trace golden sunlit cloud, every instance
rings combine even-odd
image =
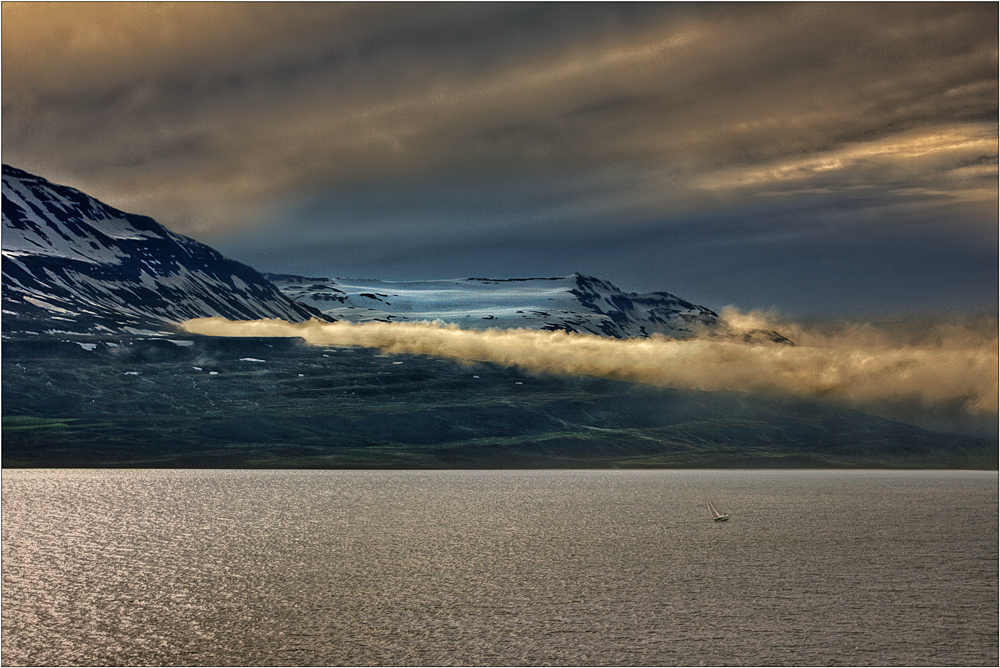
[[[685,341],[661,337],[619,340],[590,335],[530,330],[462,330],[455,326],[430,323],[291,323],[275,320],[237,322],[216,318],[190,320],[182,326],[190,333],[217,336],[268,337],[297,337],[312,345],[369,347],[396,354],[413,354],[515,366],[534,373],[586,375],[689,390],[759,392],[836,400],[855,406],[902,404],[914,406],[958,406],[971,415],[997,415],[998,402],[996,324],[936,327],[914,336],[858,324],[835,332],[823,332],[784,322],[776,323],[774,317],[759,313],[741,313],[731,309],[723,312],[723,325],[733,336],[707,335]],[[795,346],[744,342],[739,334],[778,325],[797,342]]]
[[[694,188],[717,191],[728,191],[751,187],[763,188],[787,185],[792,182],[827,181],[833,172],[865,172],[878,169],[881,179],[868,182],[873,186],[884,185],[891,180],[886,175],[908,175],[908,188],[918,176],[935,176],[939,183],[942,172],[951,172],[957,177],[965,176],[977,179],[997,179],[998,173],[997,164],[979,164],[970,170],[966,161],[996,156],[999,151],[995,125],[990,124],[965,124],[932,128],[899,136],[890,136],[873,142],[853,144],[837,150],[774,164],[765,167],[723,170],[693,179]],[[982,201],[994,199],[996,194],[995,183],[972,189],[941,188],[940,193],[945,196],[954,189],[957,198]]]

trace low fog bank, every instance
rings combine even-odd
[[[313,345],[369,347],[396,354],[411,354],[515,366],[532,373],[587,375],[680,389],[766,393],[830,400],[844,405],[938,429],[973,429],[995,435],[998,410],[998,348],[997,319],[991,316],[957,323],[876,325],[860,322],[804,326],[761,312],[743,313],[730,307],[722,312],[723,326],[732,336],[720,335],[719,330],[707,330],[698,338],[678,340],[657,336],[646,339],[612,339],[592,335],[519,329],[472,331],[441,323],[292,323],[276,320],[235,322],[217,318],[195,319],[182,324],[187,332],[204,335],[238,337],[298,337]],[[743,341],[742,333],[775,329],[797,345]]]

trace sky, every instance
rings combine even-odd
[[[664,290],[716,310],[728,305],[806,318],[896,318],[998,310],[998,5],[952,3],[735,3],[2,3],[2,162],[86,192],[120,209],[152,216],[172,230],[195,238],[261,271],[329,277],[408,279],[595,275],[632,292]]]

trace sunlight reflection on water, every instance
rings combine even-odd
[[[588,664],[668,665],[997,664],[997,473],[991,472],[648,471],[425,472],[6,470],[3,474],[3,651],[5,664],[308,664],[353,665]],[[733,519],[714,524],[705,507],[706,494]]]

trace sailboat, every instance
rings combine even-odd
[[[708,498],[707,503],[708,508],[712,515],[715,522],[721,522],[726,521],[730,518],[728,514],[722,514],[718,512],[712,503]]]

